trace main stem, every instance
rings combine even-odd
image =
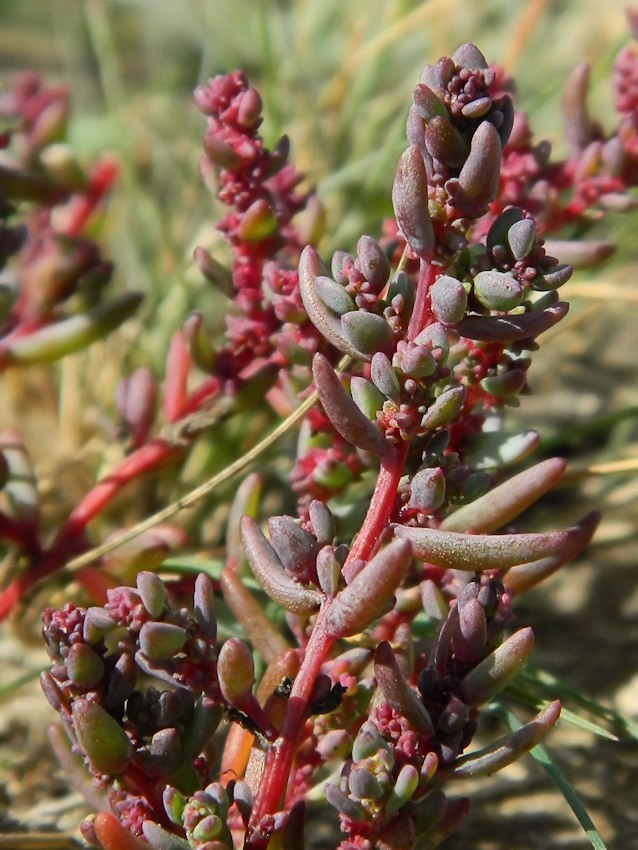
[[[310,702],[318,674],[334,642],[334,637],[326,630],[327,614],[331,604],[328,600],[321,608],[305,651],[303,663],[294,683],[279,737],[267,751],[261,781],[248,827],[244,846],[245,850],[266,850],[270,839],[268,817],[281,810],[285,803],[285,797],[302,728],[307,719]],[[347,563],[357,560],[368,561],[376,551],[394,509],[398,485],[404,470],[410,442],[405,440],[382,460],[375,488],[364,522],[348,556]],[[408,340],[413,340],[428,322],[430,316],[429,309],[428,290],[434,278],[434,268],[422,260],[414,307],[407,334]]]

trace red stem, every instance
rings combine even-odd
[[[382,533],[386,527],[394,508],[398,485],[403,472],[410,443],[405,442],[400,444],[396,451],[382,461],[377,481],[363,525],[353,544],[344,568],[355,559],[368,560],[382,541]]]
[[[271,836],[261,832],[259,828],[263,818],[282,809],[300,734],[308,714],[308,708],[317,677],[334,641],[333,637],[326,632],[325,623],[329,603],[320,610],[304,655],[302,665],[295,679],[279,737],[267,751],[262,778],[251,816],[244,846],[245,850],[266,850]]]
[[[415,302],[408,328],[407,337],[409,341],[414,340],[427,324],[431,316],[428,298],[429,289],[434,280],[435,273],[435,269],[432,263],[421,260],[418,282],[416,287]]]

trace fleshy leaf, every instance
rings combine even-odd
[[[534,636],[531,628],[527,627],[519,630],[509,637],[467,674],[460,683],[461,696],[468,705],[480,705],[487,702],[508,684],[523,666],[532,650],[534,643]]]
[[[388,642],[384,640],[377,648],[375,655],[375,676],[378,684],[386,700],[390,706],[404,716],[417,730],[431,738],[435,737],[434,726],[427,710],[402,674],[393,651]]]
[[[440,527],[447,531],[461,532],[471,530],[476,533],[489,533],[508,523],[535,502],[560,480],[566,467],[566,461],[560,458],[551,458],[537,464],[502,483],[483,496],[447,517]]]
[[[327,630],[335,637],[345,637],[357,634],[365,629],[384,612],[411,562],[412,548],[407,540],[394,540],[374,556],[372,560],[356,575],[352,582],[337,595],[331,605],[327,615]]]
[[[392,199],[396,220],[411,250],[422,259],[428,259],[434,247],[434,234],[428,210],[428,188],[426,171],[422,156],[417,147],[411,145],[402,155],[398,164],[392,191]]]
[[[450,569],[477,571],[488,569],[505,569],[558,552],[567,540],[567,532],[563,531],[539,533],[491,535],[472,535],[426,528],[415,528],[403,526],[397,526],[394,533],[399,537],[408,539],[412,544],[415,555],[431,564]]]
[[[276,552],[261,531],[257,523],[250,516],[244,516],[241,521],[240,532],[247,559],[257,579],[269,596],[289,611],[300,614],[307,614],[317,609],[323,598],[320,593],[295,581],[286,574]]]
[[[530,750],[545,738],[560,716],[560,701],[554,701],[536,716],[533,720],[484,749],[467,755],[457,759],[450,769],[440,771],[441,779],[461,779],[492,774],[508,765]]]
[[[339,378],[326,358],[318,352],[313,359],[313,374],[316,388],[322,405],[326,414],[335,428],[342,437],[356,447],[373,452],[382,458],[394,451],[393,446],[364,414],[344,389]]]

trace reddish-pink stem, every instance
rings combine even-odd
[[[293,686],[279,737],[271,746],[266,755],[264,770],[251,816],[244,846],[245,850],[266,850],[270,837],[260,832],[260,825],[265,817],[282,809],[301,730],[308,715],[308,708],[317,677],[334,641],[333,637],[326,632],[325,624],[329,602],[319,613],[308,644],[305,650],[303,662]]]
[[[430,317],[430,311],[428,299],[428,295],[430,287],[434,280],[435,270],[433,264],[422,260],[420,263],[420,268],[418,281],[416,289],[415,302],[408,328],[407,337],[410,341],[414,340],[427,324]]]
[[[403,472],[409,446],[408,442],[400,444],[396,451],[382,461],[377,481],[363,525],[355,540],[348,556],[347,564],[356,559],[368,560],[380,543],[382,538],[382,534],[393,511],[399,482]]]

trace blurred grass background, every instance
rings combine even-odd
[[[110,463],[108,443],[94,438],[105,415],[113,417],[115,384],[123,372],[148,364],[160,375],[169,339],[192,308],[211,318],[220,312],[213,294],[192,265],[192,249],[197,243],[218,244],[213,226],[219,212],[198,177],[204,120],[192,104],[191,90],[210,76],[242,67],[265,101],[263,133],[269,146],[285,131],[292,139],[292,159],[318,189],[330,222],[321,249],[326,256],[337,247],[352,250],[360,233],[378,235],[383,218],[391,212],[389,193],[397,157],[404,146],[404,121],[421,66],[453,51],[462,41],[475,41],[490,61],[502,62],[518,81],[518,107],[528,111],[538,139],[551,139],[556,155],[563,153],[559,95],[571,68],[584,58],[593,63],[591,111],[606,127],[613,127],[610,72],[614,57],[628,37],[622,0],[254,0],[7,0],[0,4],[0,83],[5,87],[17,70],[30,68],[70,87],[74,103],[70,140],[81,160],[90,161],[106,150],[117,157],[122,168],[102,240],[117,266],[118,286],[143,289],[148,297],[141,317],[106,342],[53,368],[2,378],[2,424],[23,430],[46,487],[61,493],[61,514],[89,487],[97,469]],[[602,528],[584,563],[554,581],[551,597],[542,589],[520,608],[520,618],[533,624],[539,636],[538,662],[601,699],[638,714],[638,593],[635,589],[638,444],[636,366],[637,349],[635,265],[638,252],[638,216],[611,217],[594,232],[619,242],[616,258],[601,269],[576,275],[563,292],[574,304],[567,320],[545,336],[530,378],[535,392],[513,415],[523,425],[539,428],[549,451],[565,454],[570,460],[570,483],[556,491],[537,521],[553,528],[597,506],[606,513]],[[636,782],[607,753],[610,775],[601,770],[590,797],[619,849],[635,846],[619,779]],[[505,836],[487,822],[485,844],[472,837],[472,847],[583,847],[583,837],[558,842],[559,828],[552,822],[533,839],[535,825],[524,818]],[[469,830],[452,847],[468,843]],[[580,758],[587,771],[586,746]]]

